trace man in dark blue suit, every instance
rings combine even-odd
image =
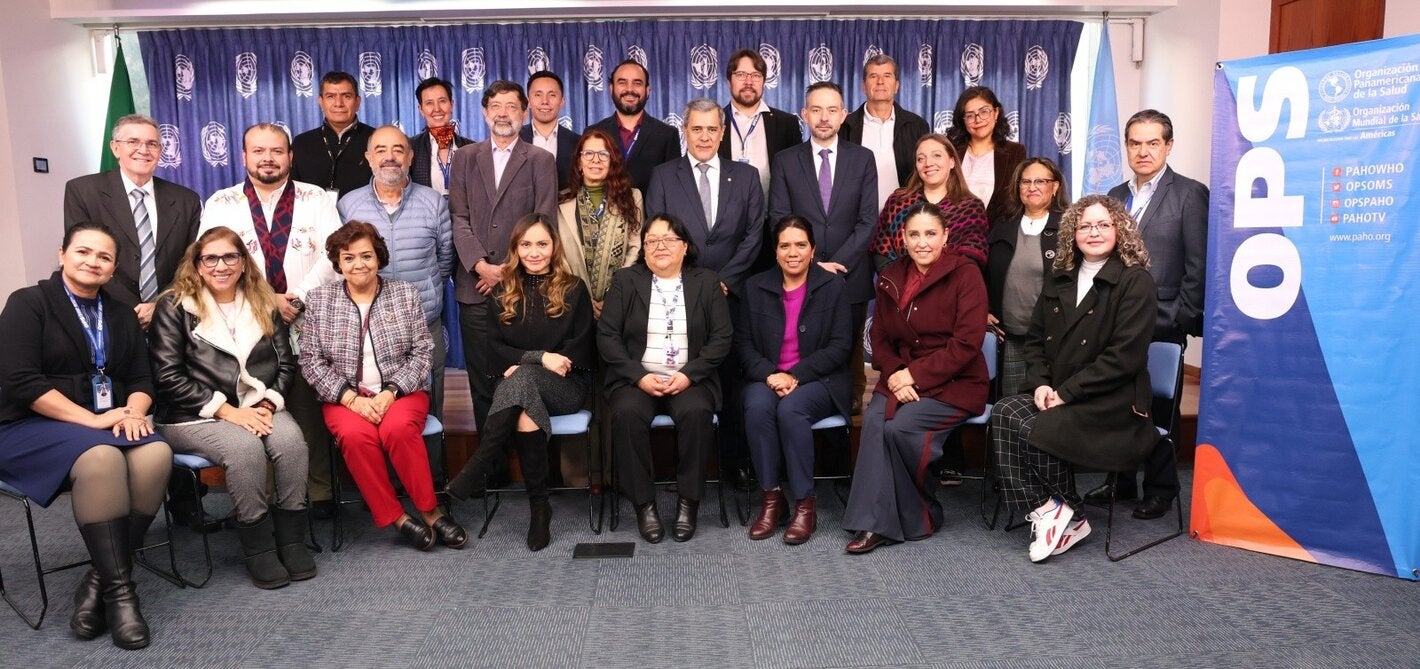
[[[1137,222],[1150,258],[1150,272],[1156,284],[1158,304],[1154,340],[1184,344],[1188,335],[1201,335],[1205,272],[1209,188],[1199,182],[1176,173],[1166,164],[1173,145],[1173,126],[1169,116],[1149,108],[1133,115],[1125,125],[1125,142],[1128,159],[1134,178],[1109,190],[1109,195],[1123,202]],[[1170,442],[1162,439],[1144,465],[1143,497],[1132,515],[1149,520],[1166,514],[1179,489],[1177,474],[1167,450]],[[1118,499],[1132,499],[1137,496],[1133,472],[1118,476]],[[1111,491],[1108,483],[1090,492],[1085,499],[1092,503],[1108,503]],[[1171,403],[1154,407],[1155,415],[1166,420],[1173,407]]]
[[[646,193],[652,170],[658,165],[678,158],[681,154],[678,135],[674,128],[644,111],[650,90],[648,70],[634,60],[626,60],[619,64],[610,77],[609,84],[616,112],[589,127],[604,130],[616,141],[617,149],[621,151],[634,187]]]
[[[572,156],[580,135],[559,123],[565,103],[563,81],[555,72],[544,70],[532,74],[527,81],[527,91],[531,122],[520,129],[520,139],[554,155],[557,169],[557,182],[559,191],[566,188]]]
[[[801,114],[811,133],[811,140],[779,152],[772,165],[768,217],[774,222],[789,214],[801,215],[811,224],[817,244],[815,250],[820,267],[845,277],[855,333],[853,411],[859,413],[865,384],[861,335],[866,318],[866,307],[873,294],[872,273],[867,251],[869,243],[875,232],[879,209],[877,203],[877,172],[872,151],[839,139],[838,131],[846,116],[841,88],[830,81],[809,85]]]

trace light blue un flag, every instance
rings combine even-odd
[[[1102,27],[1102,31],[1094,77],[1089,116],[1089,130],[1086,140],[1085,175],[1082,194],[1103,194],[1123,181],[1122,167],[1121,134],[1118,117],[1112,56],[1108,27],[1106,22]]]

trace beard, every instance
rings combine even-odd
[[[402,165],[381,165],[374,175],[375,180],[382,185],[387,187],[400,186],[404,185],[408,176],[408,170]]]
[[[249,172],[249,176],[255,181],[265,185],[272,185],[280,183],[287,179],[289,175],[289,169],[285,170],[280,170],[269,175],[261,173],[260,168],[253,172]]]
[[[646,97],[640,97],[634,104],[626,104],[621,97],[617,97],[614,102],[616,109],[622,114],[628,116],[633,116],[641,113],[646,105],[647,101]]]

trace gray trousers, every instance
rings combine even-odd
[[[951,432],[969,416],[963,410],[931,398],[925,398],[899,405],[892,420],[885,420],[887,397],[874,393],[869,405],[863,412],[859,447],[852,485],[843,521],[843,528],[850,531],[871,531],[896,541],[924,539],[942,525],[943,511],[936,497],[937,477],[928,474],[928,466],[941,456],[944,444]]]
[[[265,515],[269,506],[267,492],[267,462],[271,463],[275,476],[275,505],[283,510],[300,510],[305,508],[308,461],[307,447],[299,426],[288,411],[274,414],[272,433],[265,437],[258,437],[231,423],[219,420],[182,425],[161,425],[159,430],[175,452],[194,454],[209,460],[225,469],[227,487],[236,509],[238,521],[244,524],[253,523]]]

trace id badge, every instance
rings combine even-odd
[[[750,160],[747,156],[742,156],[736,160],[738,162],[746,164],[747,164],[751,161]]]
[[[114,406],[113,397],[113,390],[111,380],[105,374],[96,374],[92,376],[93,395],[95,411],[100,412],[111,410]]]

